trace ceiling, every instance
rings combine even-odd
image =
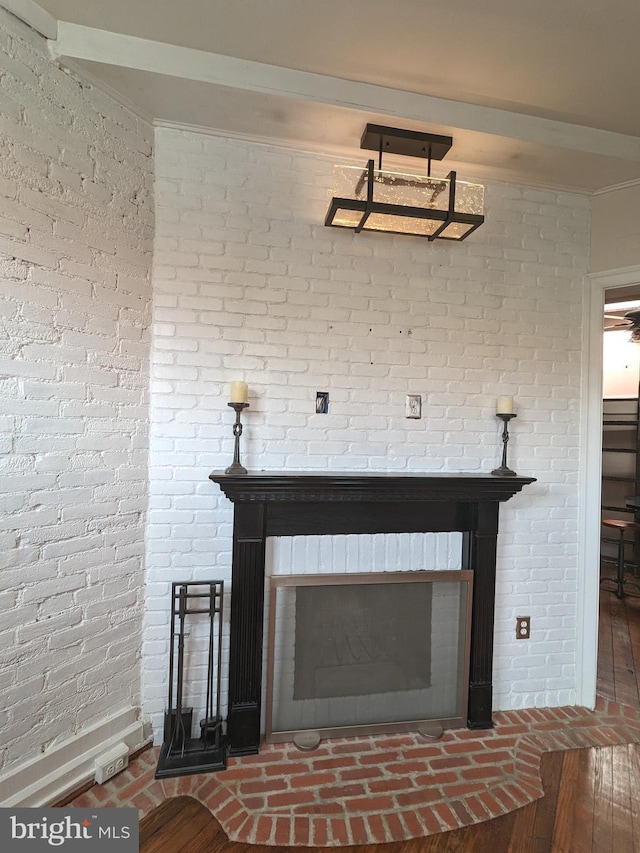
[[[295,0],[38,0],[39,6],[59,21],[50,46],[57,60],[118,93],[119,97],[159,123],[208,129],[212,132],[363,161],[358,142],[366,122],[451,134],[455,143],[444,165],[465,168],[464,177],[492,178],[589,191],[640,181],[640,111],[638,107],[640,4],[635,0],[542,0],[532,3],[503,0]]]

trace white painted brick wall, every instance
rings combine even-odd
[[[460,245],[377,234],[356,234],[323,227],[332,164],[325,158],[174,130],[156,130],[156,249],[154,257],[155,328],[152,373],[151,503],[148,532],[148,578],[144,704],[159,729],[165,700],[169,581],[230,578],[232,507],[208,479],[209,472],[225,468],[232,458],[232,412],[227,406],[230,380],[248,381],[251,407],[244,413],[243,462],[252,469],[488,471],[500,461],[501,444],[494,402],[499,394],[514,394],[519,418],[513,423],[509,462],[519,471],[539,479],[501,509],[496,623],[495,706],[500,709],[572,703],[575,698],[575,621],[582,280],[588,265],[589,201],[577,194],[493,183],[488,185],[486,225]],[[404,419],[405,393],[423,394],[423,419]],[[532,616],[532,639],[515,642],[515,616]],[[279,548],[294,549],[295,567],[313,565],[304,542]],[[329,415],[314,414],[316,390],[330,392]],[[408,543],[397,551],[400,563],[417,562]],[[358,548],[371,553],[371,540]]]
[[[121,704],[139,704],[140,657],[143,598],[144,524],[147,496],[149,324],[151,295],[150,274],[153,229],[151,131],[127,110],[49,62],[43,40],[0,8],[0,315],[3,329],[0,362],[0,446],[2,469],[0,547],[0,768],[35,755]]]

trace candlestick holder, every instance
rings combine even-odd
[[[502,438],[503,446],[501,466],[491,471],[493,475],[509,477],[514,476],[518,476],[516,472],[510,469],[507,465],[507,448],[509,439],[508,422],[513,418],[517,417],[517,415],[510,413],[506,414],[502,413],[497,413],[497,417],[503,421],[503,427]]]
[[[240,439],[243,429],[241,421],[241,414],[242,410],[249,407],[249,403],[229,402],[228,406],[234,409],[236,414],[236,419],[233,428],[233,433],[235,441],[234,446],[234,451],[233,462],[229,467],[225,469],[225,474],[246,474],[247,470],[240,462],[240,450],[239,452]]]

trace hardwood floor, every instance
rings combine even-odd
[[[640,798],[636,795],[640,782],[640,747],[632,744],[550,753],[543,757],[541,772],[546,795],[536,802],[496,819],[455,831],[410,841],[345,848],[350,853],[487,853],[630,853],[640,850]],[[640,598],[626,598],[621,601],[604,590],[600,600],[600,632],[598,662],[598,695],[640,709]],[[180,797],[166,802],[141,821],[140,853],[270,853],[298,849],[234,843],[229,840],[213,815],[202,805],[190,797]],[[335,853],[336,848],[305,848],[306,853]]]
[[[640,598],[629,595],[620,601],[612,592],[602,590],[600,596],[597,692],[600,696],[640,709]]]

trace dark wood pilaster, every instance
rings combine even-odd
[[[470,658],[468,713],[468,727],[473,728],[492,728],[492,673],[497,539],[499,506],[497,502],[476,503],[472,508],[471,529],[463,533],[463,555],[462,568],[474,571]]]
[[[232,756],[257,752],[260,730],[264,598],[265,574],[265,505],[261,503],[237,503],[235,507],[233,541],[228,710],[227,727],[227,738]]]

